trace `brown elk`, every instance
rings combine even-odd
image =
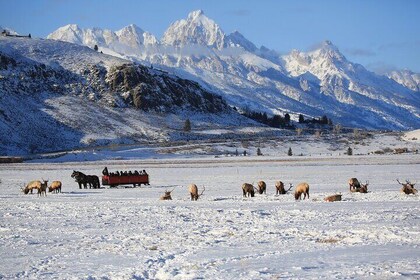
[[[160,198],[160,200],[172,200],[171,194],[174,190],[176,188],[172,189],[171,191],[166,190],[164,194],[164,196],[163,194]]]
[[[360,188],[361,187],[360,183],[357,178],[350,178],[348,182],[349,186],[349,190],[352,192]]]
[[[417,183],[412,183],[408,180],[406,180],[406,183],[401,183],[397,178],[397,182],[402,185],[401,192],[407,194],[416,194],[418,192],[417,189],[414,188],[414,185]]]
[[[304,194],[304,199],[305,199],[307,195],[308,200],[309,198],[309,185],[305,182],[304,182],[297,185],[295,191],[295,200],[299,200],[301,199],[301,195]]]
[[[195,184],[191,184],[189,187],[189,191],[191,196],[191,200],[194,201],[198,200],[198,199],[202,194],[203,196],[204,190],[205,192],[205,188],[203,185],[203,189],[201,193],[199,195],[198,190],[198,189],[196,185]]]
[[[281,195],[285,194],[293,188],[293,186],[290,182],[290,186],[288,190],[285,190],[284,185],[285,184],[281,181],[276,181],[275,183],[276,191],[276,195],[280,195],[281,193]]]
[[[351,188],[350,191],[352,192],[367,193],[368,191],[368,187],[369,183],[367,180],[365,184],[362,184],[358,182],[359,183],[359,187],[357,188],[358,187],[354,188]]]
[[[48,189],[49,192],[61,193],[61,189],[62,185],[61,181],[53,181]]]
[[[258,187],[257,190],[259,194],[264,194],[262,193],[266,194],[266,183],[263,181],[259,181],[257,184]]]
[[[21,190],[26,194],[28,194],[30,192],[32,194],[34,189],[38,190],[39,189],[41,188],[41,181],[37,180],[33,181],[31,181]]]
[[[44,181],[41,184],[40,188],[38,188],[38,196],[42,196],[43,193],[45,197],[46,196],[46,192],[48,185],[48,180],[41,179]]]
[[[324,198],[324,201],[331,202],[337,201],[341,201],[342,199],[342,195],[340,194],[336,194],[334,195],[328,196]]]
[[[248,196],[254,197],[255,194],[254,190],[254,186],[253,185],[248,183],[244,183],[242,186],[243,193],[243,197],[248,197],[246,196],[250,197]]]

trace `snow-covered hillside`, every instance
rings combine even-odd
[[[90,48],[66,42],[51,40],[8,37],[0,36],[0,128],[1,134],[0,155],[26,154],[109,144],[164,141],[180,137],[185,120],[189,118],[197,131],[202,127],[218,128],[253,123],[229,107],[223,99],[194,82],[180,78],[162,71],[136,64],[126,60],[97,52]]]
[[[233,106],[277,114],[290,113],[296,120],[299,113],[313,118],[326,115],[336,123],[364,128],[387,129],[407,129],[420,127],[420,98],[415,74],[410,75],[410,82],[406,75],[404,81],[399,78],[390,79],[370,72],[361,65],[349,62],[331,42],[326,41],[316,50],[306,53],[295,50],[287,55],[281,56],[274,51],[264,47],[258,48],[237,31],[226,35],[220,26],[205,15],[202,10],[190,12],[187,18],[175,22],[169,26],[160,41],[148,33],[137,27],[138,32],[125,32],[117,31],[108,36],[115,38],[111,43],[102,38],[111,31],[96,29],[77,29],[77,34],[100,34],[97,40],[90,40],[92,36],[73,36],[74,28],[64,27],[50,34],[48,38],[89,45],[96,44],[106,52],[116,52],[129,59],[155,65],[182,76],[199,81],[202,85],[219,93]],[[144,36],[152,38],[145,44]],[[115,45],[116,39],[120,44]]]

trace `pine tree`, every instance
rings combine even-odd
[[[301,114],[299,114],[299,117],[298,122],[300,123],[304,123],[305,121],[304,116]]]
[[[293,154],[291,147],[289,147],[288,154],[288,156],[292,156]]]
[[[191,123],[189,119],[187,119],[184,124],[184,129],[183,127],[184,132],[190,132],[191,130]]]
[[[262,156],[262,152],[261,152],[260,148],[257,148],[257,154],[258,156]]]
[[[291,119],[290,114],[286,113],[284,116],[284,120],[286,124],[289,124]]]
[[[352,154],[353,156],[353,151],[351,147],[350,146],[347,150],[347,155],[351,156]]]

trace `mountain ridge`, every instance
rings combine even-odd
[[[187,18],[176,21],[169,26],[160,40],[156,39],[153,44],[147,45],[138,44],[132,51],[125,51],[110,44],[97,42],[100,49],[114,51],[125,58],[142,63],[155,66],[185,77],[191,78],[223,96],[231,106],[274,114],[290,113],[295,121],[300,113],[310,118],[326,115],[337,123],[364,128],[383,129],[407,129],[420,127],[420,101],[415,79],[407,76],[398,83],[386,76],[381,76],[369,71],[359,64],[349,62],[332,42],[326,40],[318,49],[308,52],[293,51],[285,55],[281,55],[263,46],[259,48],[237,31],[226,35],[220,26],[205,15],[203,11],[199,10],[188,14]],[[406,82],[411,80],[411,87],[405,87]],[[54,39],[59,37],[50,34],[48,38]]]

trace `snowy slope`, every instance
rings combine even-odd
[[[129,61],[95,51],[90,48],[65,42],[52,40],[6,37],[0,36],[0,128],[1,134],[0,155],[20,155],[101,145],[155,141],[160,142],[175,138],[182,138],[181,132],[185,120],[189,117],[195,129],[212,127],[245,125],[253,123],[233,110],[218,96],[202,88],[197,83],[174,76],[162,71],[134,64]]]
[[[160,41],[155,40],[147,46],[140,42],[136,45],[141,51],[122,51],[112,45],[97,41],[98,45],[126,55],[130,59],[167,68],[172,72],[182,76],[195,79],[206,87],[218,91],[232,106],[279,114],[290,113],[295,119],[299,113],[311,117],[326,115],[336,123],[353,126],[381,129],[398,129],[419,128],[420,102],[417,87],[400,81],[396,82],[385,77],[367,71],[363,66],[349,62],[332,43],[327,41],[316,50],[308,53],[293,51],[283,57],[264,47],[258,48],[237,31],[226,35],[219,25],[205,15],[202,10],[190,12],[187,18],[175,22],[169,26]],[[66,32],[58,30],[47,37],[63,41]],[[133,42],[135,35],[127,34],[127,40]],[[132,50],[132,44],[124,44]],[[76,39],[70,42],[79,43]]]
[[[419,73],[415,73],[409,70],[405,70],[399,71],[395,70],[387,74],[387,76],[391,79],[392,79],[410,89],[417,92],[420,92],[420,75]]]

